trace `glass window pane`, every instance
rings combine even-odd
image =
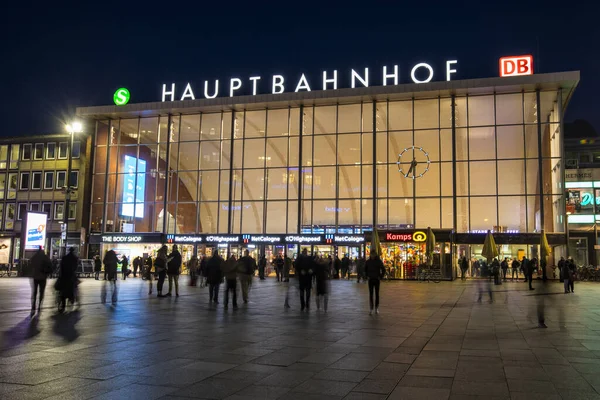
[[[277,110],[268,110],[267,115],[267,135],[275,137],[280,136],[289,136],[288,117],[288,109],[279,109]],[[295,121],[296,125],[298,122],[297,115]],[[296,131],[298,130],[296,127]]]
[[[312,226],[312,203],[309,199],[309,201],[304,201],[302,202],[301,219],[302,228],[304,229],[313,227]]]
[[[244,168],[263,168],[265,165],[265,139],[253,139],[251,140],[244,140]]]
[[[538,133],[536,125],[525,125],[525,140],[526,158],[538,158]]]
[[[376,185],[377,189],[376,193],[376,197],[381,198],[388,196],[388,165],[377,165],[376,174]],[[394,166],[391,168],[395,168],[395,164]]]
[[[266,169],[267,179],[267,200],[275,200],[286,199],[288,190],[288,186],[287,182],[288,178],[287,169],[283,168],[278,169]]]
[[[352,105],[340,105],[338,108],[338,133],[359,132],[361,131],[361,104],[354,104]]]
[[[415,146],[423,149],[423,151],[427,153],[430,160],[433,161],[439,161],[440,153],[439,148],[440,146],[439,141],[440,139],[438,130],[425,130],[421,131],[414,131],[414,142]]]
[[[244,138],[265,137],[266,115],[266,111],[246,111],[245,116],[245,127]]]
[[[362,135],[362,163],[364,164],[373,162],[373,134],[371,133],[365,133],[363,134]]]
[[[486,162],[470,162],[470,195],[496,195],[496,163],[492,161],[488,161]]]
[[[557,98],[557,91],[542,91],[540,94],[540,103],[539,108],[540,112],[539,115],[541,123],[556,122],[556,120],[551,118],[552,111],[555,107],[555,105]]]
[[[441,128],[452,128],[452,98],[440,98],[440,122]]]
[[[200,197],[200,201],[218,201],[218,184],[216,184],[219,180],[219,171],[199,171]]]
[[[191,234],[196,233],[197,209],[197,203],[177,203],[176,229],[176,233],[181,234]]]
[[[539,196],[527,196],[527,223],[528,227],[527,231],[530,232],[540,231],[541,229],[540,211],[539,209],[540,207]]]
[[[499,225],[505,230],[516,230],[520,232],[526,232],[526,196],[500,196],[498,199],[498,209]]]
[[[314,165],[335,165],[336,161],[336,135],[325,135],[321,136],[314,136]]]
[[[287,166],[288,152],[288,138],[267,138],[266,161],[266,167],[283,167]]]
[[[303,131],[302,134],[305,135],[312,135],[313,133],[314,123],[313,119],[314,113],[314,108],[310,106],[308,106],[303,108],[303,118],[302,127]]]
[[[286,233],[286,223],[289,217],[285,218],[287,212],[286,207],[286,201],[268,201],[266,204],[267,211],[266,218],[266,227],[265,231],[267,234],[280,233]]]
[[[198,170],[198,165],[199,142],[194,142],[182,143],[180,147],[179,161],[178,170]]]
[[[200,114],[195,114],[193,115],[183,115],[181,118],[181,124],[180,141],[184,142],[191,141],[199,141],[200,123]]]
[[[470,160],[492,160],[496,158],[495,154],[495,130],[493,126],[492,127],[480,128],[469,128],[469,156]]]
[[[469,155],[468,142],[468,133],[467,129],[458,128],[460,129],[456,129],[456,138],[455,136],[456,144],[456,160],[467,160]]]
[[[468,114],[469,126],[486,126],[495,124],[494,111],[494,98],[493,94],[488,96],[472,96],[468,97]]]
[[[499,159],[508,158],[524,158],[524,146],[523,125],[515,125],[513,126],[507,126],[497,127],[497,153]]]
[[[229,208],[228,203],[221,203],[223,202],[214,205],[217,207],[218,213],[218,226],[216,229],[216,233],[228,233],[229,231],[228,227],[229,221],[229,214],[228,212]],[[231,210],[232,216],[232,226],[237,226],[239,230],[240,223],[240,219],[241,213],[240,214],[241,207],[239,202],[237,203],[233,203],[234,209],[236,211]]]
[[[150,118],[140,118],[140,136],[139,143],[144,144],[156,144],[158,141],[158,117],[154,117]]]
[[[197,201],[198,179],[198,171],[179,171],[178,174],[179,181],[178,196],[178,201],[183,202]]]
[[[98,121],[96,133],[96,145],[98,146],[103,145],[107,145],[108,139],[108,121]],[[51,149],[49,145],[50,143],[47,144],[46,157],[48,159],[55,159],[55,148],[56,144],[51,142]]]
[[[385,147],[389,149],[389,162],[397,162],[400,153],[413,145],[413,131],[406,131],[404,132],[389,132],[389,147],[387,143],[384,143]],[[380,141],[384,142],[386,137],[382,134],[378,134],[377,141],[378,139],[378,149],[379,147],[379,143]],[[382,158],[381,160],[378,153],[378,162],[386,162]]]
[[[438,99],[430,99],[426,100],[414,100],[414,129],[422,129],[439,128],[439,108]]]
[[[412,198],[407,198],[403,199],[389,199],[389,220],[390,228],[401,227],[401,226],[412,225],[414,226],[414,202]]]
[[[335,226],[336,212],[336,205],[334,200],[320,200],[318,201],[313,201],[313,226],[327,226],[331,227]]]
[[[336,106],[325,106],[321,107],[314,107],[314,134],[332,133],[336,133]]]
[[[539,195],[540,192],[539,187],[539,178],[540,180],[539,171],[538,160],[526,160],[527,190],[527,195]]]
[[[360,200],[356,199],[357,200],[340,200],[338,208],[338,226],[355,226],[360,225],[361,216],[360,215],[361,209],[361,205]]]
[[[468,168],[469,164],[466,162],[456,162],[456,175],[457,173],[456,181],[457,179],[456,191],[458,196],[467,196],[469,193],[469,182],[468,178],[469,174],[469,170]]]
[[[339,166],[339,198],[360,198],[361,194],[360,181],[360,175],[361,169],[360,165],[355,165],[351,166]]]
[[[412,101],[391,101],[388,105],[388,111],[389,115],[388,118],[389,130],[409,130],[413,128],[413,112]]]
[[[369,198],[373,196],[373,170],[372,166],[366,165],[362,165],[362,198]]]
[[[388,172],[389,174],[389,197],[413,197],[413,191],[414,183],[412,178],[407,178],[398,171],[398,167],[394,164],[390,164]]]
[[[441,226],[442,228],[451,229],[453,226],[453,198],[441,198],[442,206],[442,221]]]
[[[124,119],[120,120],[120,124],[118,126],[119,129],[116,131],[118,140],[121,145],[138,144],[138,127],[139,121],[137,117],[133,119]]]
[[[243,175],[243,200],[246,201],[262,200],[264,195],[264,169],[259,169],[257,170],[244,170]]]
[[[338,151],[337,155],[338,159],[338,164],[360,164],[361,160],[361,134],[347,134],[338,136]]]
[[[313,137],[311,136],[303,136],[302,139],[302,165],[305,166],[309,166],[313,165],[312,160],[313,156],[312,154],[312,150],[313,146],[312,145]]]
[[[528,93],[524,93],[524,97],[523,101],[524,111],[525,124],[533,124],[537,123],[538,113],[537,107],[536,92],[530,92]]]
[[[453,178],[452,163],[446,162],[440,164],[441,189],[441,196],[453,196]]]
[[[221,113],[209,113],[207,114],[202,114],[201,121],[201,125],[200,140],[215,140],[221,138]],[[229,118],[231,118],[230,115],[229,113]]]
[[[314,168],[313,185],[313,198],[335,198],[337,185],[336,184],[336,167],[320,167]]]
[[[289,138],[288,149],[288,165],[292,167],[297,167],[299,163],[299,138],[297,137],[291,137]]]
[[[199,231],[203,233],[217,233],[218,211],[218,203],[200,202],[200,220]]]
[[[388,106],[387,101],[376,102],[376,132],[384,131],[388,131]],[[366,113],[366,108],[369,107],[366,103],[363,106],[363,112]],[[372,107],[369,115],[372,117]],[[365,132],[367,131],[365,128]],[[372,127],[372,122],[371,125]]]
[[[469,201],[468,197],[457,197],[456,202],[457,200],[457,231],[463,233],[468,232],[469,228]]]
[[[497,224],[496,197],[470,197],[470,208],[471,212],[470,216],[471,220],[471,230],[492,230]]]
[[[430,227],[435,229],[440,227],[440,201],[439,197],[434,199],[416,199],[416,221],[415,226],[422,227]]]
[[[298,201],[288,201],[287,204],[287,213],[288,217],[287,228],[287,233],[298,233]],[[273,231],[267,230],[267,233],[274,233]],[[267,217],[267,225],[270,223]],[[283,231],[279,233],[284,233]]]
[[[515,94],[508,94],[496,95],[496,122],[498,125],[509,124],[523,124],[523,97],[521,93],[517,93]]]
[[[423,167],[417,166],[417,173],[424,173],[422,177],[415,179],[416,187],[416,197],[440,196],[440,180],[439,163],[431,163],[427,172],[423,169],[418,169]]]
[[[228,170],[221,170],[220,172],[219,189],[220,192],[219,201],[224,202],[228,202],[229,198],[230,180],[230,171]]]
[[[382,229],[388,229],[388,218],[387,205],[388,207],[387,199],[378,199],[377,202],[377,226]]]
[[[513,160],[509,161],[498,161],[499,195],[517,194],[524,195],[525,193],[525,162],[522,160]]]
[[[288,181],[289,199],[297,199],[299,196],[299,175],[296,168],[295,167],[292,171],[291,167],[288,171],[287,175]]]
[[[200,145],[200,170],[217,169],[219,168],[220,152],[220,141],[203,141]],[[263,150],[264,153],[264,147]],[[240,156],[241,159],[241,153]]]
[[[373,132],[373,102],[366,102],[362,104],[362,132]],[[379,120],[379,115],[377,119],[378,130],[387,130],[387,118],[385,118],[385,123],[382,125]],[[388,108],[385,105],[384,108]]]
[[[372,227],[373,225],[373,201],[371,200],[364,199],[361,201],[362,207],[362,224],[363,228],[368,227]]]

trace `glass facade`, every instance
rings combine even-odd
[[[398,101],[372,101],[353,104],[309,105],[276,109],[169,115],[101,121],[97,124],[91,211],[91,232],[159,232],[167,234],[227,233],[362,233],[375,225],[386,230],[416,227],[453,230],[458,233],[475,233],[489,230],[514,233],[564,232],[564,211],[561,156],[561,91],[526,92],[410,99]]]

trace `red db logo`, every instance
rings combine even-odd
[[[499,59],[500,73],[501,77],[513,76],[532,75],[533,73],[533,57],[530,55],[524,55],[522,56],[515,56],[503,57]]]

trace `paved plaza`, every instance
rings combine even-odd
[[[534,282],[535,290],[530,292],[524,282],[509,282],[493,288],[494,301],[490,304],[486,292],[481,303],[476,301],[480,281],[429,283],[405,282],[382,282],[381,314],[368,316],[368,285],[333,280],[328,312],[318,311],[313,303],[309,312],[301,312],[295,291],[289,311],[283,308],[286,287],[272,279],[253,283],[250,303],[235,310],[208,306],[208,288],[182,286],[181,296],[161,299],[147,295],[147,284],[138,278],[120,282],[117,305],[100,303],[102,281],[83,280],[81,308],[58,316],[53,306],[50,280],[44,309],[39,317],[29,318],[29,281],[21,278],[0,278],[0,398],[4,400],[21,399],[188,399],[192,398],[229,399],[367,399],[600,399],[600,285],[582,282],[575,286],[575,294],[563,295],[562,284]],[[543,312],[547,328],[538,328],[538,312]]]

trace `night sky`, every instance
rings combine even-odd
[[[2,58],[0,69],[2,88],[0,137],[61,132],[64,121],[74,116],[75,106],[111,105],[114,91],[123,85],[131,91],[131,102],[160,101],[162,84],[176,82],[180,94],[186,81],[192,82],[197,98],[202,96],[203,81],[218,79],[224,84],[231,77],[241,77],[249,87],[248,76],[259,75],[266,79],[279,72],[294,86],[301,73],[306,73],[314,89],[319,89],[322,70],[338,69],[342,87],[351,68],[359,70],[369,67],[375,83],[383,65],[400,64],[400,83],[410,82],[409,69],[419,61],[431,62],[435,69],[435,80],[444,80],[444,61],[450,59],[458,60],[456,79],[498,76],[498,58],[507,55],[533,54],[537,73],[581,70],[581,81],[566,114],[567,121],[586,119],[600,132],[600,109],[596,93],[600,92],[600,30],[597,25],[599,7],[591,2],[536,2],[400,2],[354,1],[338,2],[210,2],[196,1],[186,5],[176,2],[167,8],[152,6],[152,2],[137,3],[77,2],[71,7],[60,8],[53,3],[34,4],[25,2],[4,9],[0,29],[2,33]],[[270,81],[262,81],[264,92],[270,91]]]

